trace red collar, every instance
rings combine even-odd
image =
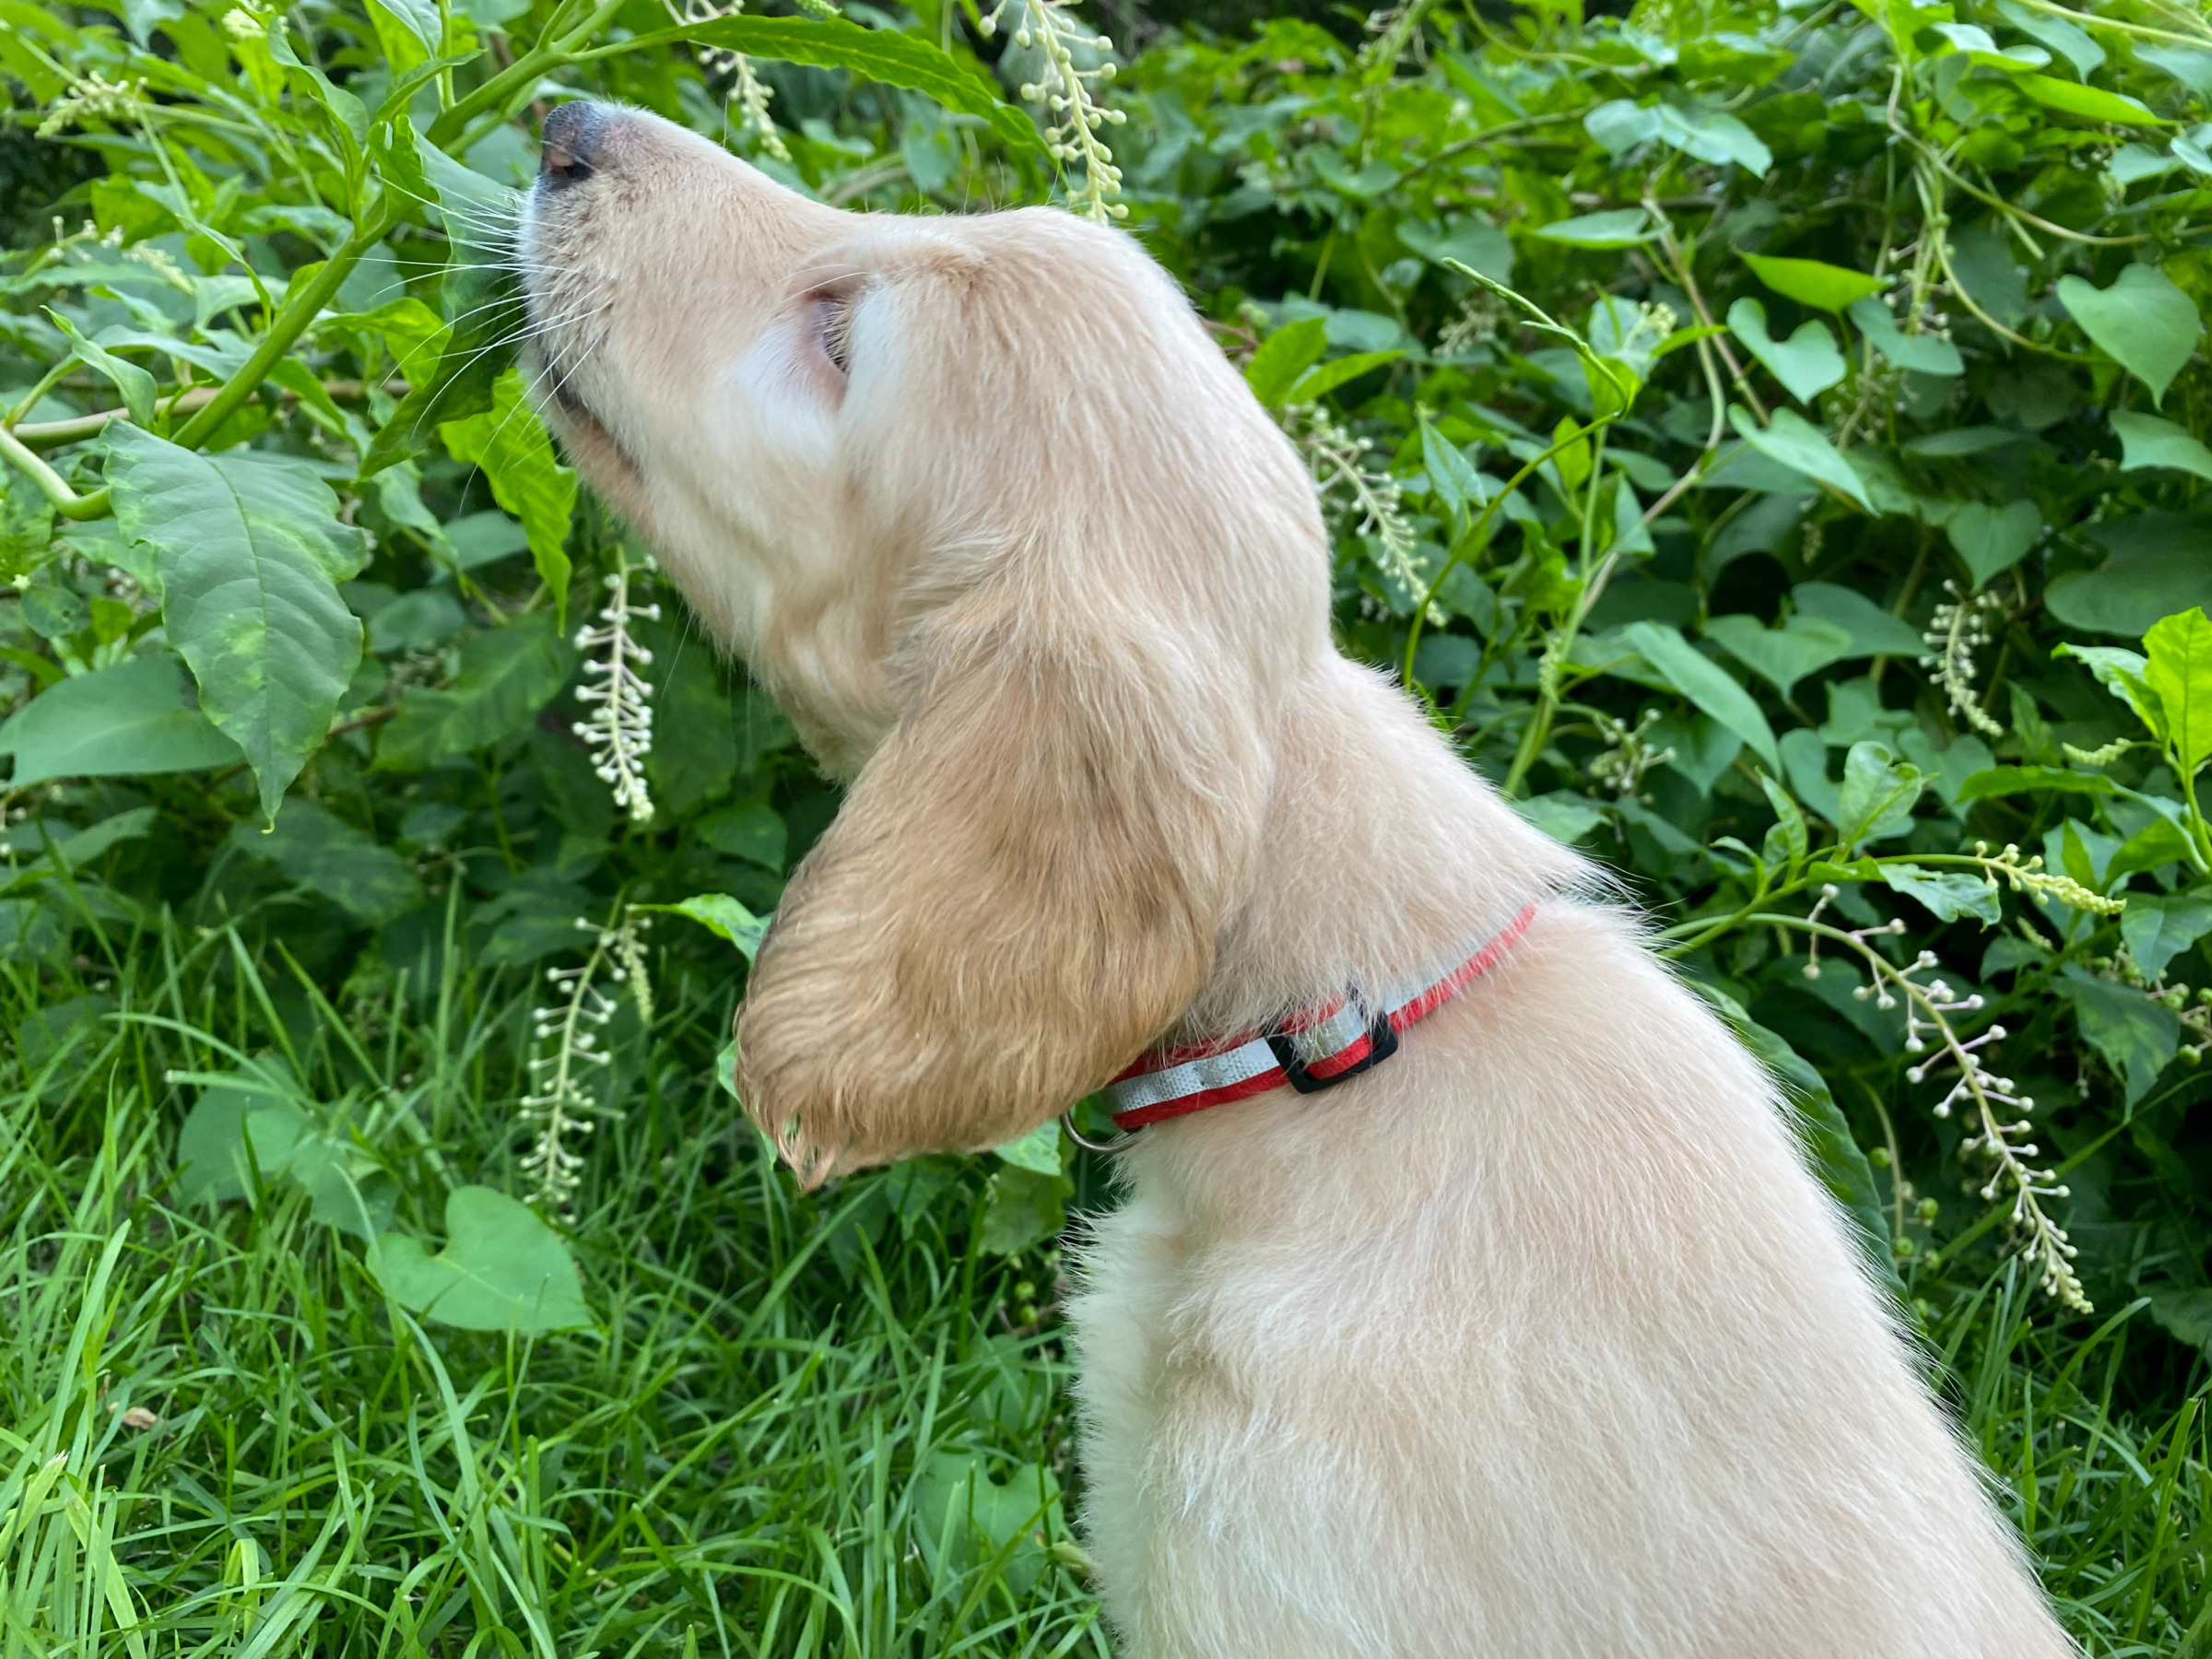
[[[1291,1016],[1265,1030],[1147,1053],[1103,1090],[1116,1126],[1125,1131],[1244,1099],[1287,1085],[1302,1093],[1318,1092],[1371,1068],[1397,1051],[1399,1034],[1442,1005],[1499,962],[1526,932],[1538,909],[1532,901],[1500,932],[1446,974],[1367,1003],[1350,994]]]

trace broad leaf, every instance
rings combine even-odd
[[[2186,773],[2194,773],[2212,753],[2212,622],[2201,607],[2159,620],[2145,636],[2147,659],[2145,679],[2163,712],[2167,743]]]
[[[1948,340],[1924,334],[1907,334],[1898,324],[1886,303],[1877,297],[1858,300],[1848,308],[1851,319],[1891,364],[1898,368],[1931,375],[1955,377],[1964,373],[1964,362],[1956,346]],[[2000,441],[2014,441],[2015,434],[2000,433]],[[1952,433],[1935,435],[1939,439],[1954,437]]]
[[[1662,232],[1651,223],[1648,213],[1641,207],[1608,211],[1566,218],[1543,225],[1531,232],[1536,237],[1571,245],[1592,248],[1623,248],[1655,240]]]
[[[497,381],[489,411],[441,426],[440,434],[453,459],[481,467],[499,503],[523,523],[538,573],[550,590],[555,617],[563,616],[571,567],[566,547],[577,495],[575,472],[557,461],[548,434],[526,398],[520,369],[509,368]]]
[[[2162,974],[2174,957],[2212,931],[2212,899],[2189,893],[2167,895],[2131,894],[2120,919],[2123,938],[2142,972],[2154,977]]]
[[[1912,812],[1927,781],[1916,768],[1895,759],[1888,747],[1871,740],[1854,743],[1847,753],[1839,799],[1838,827],[1840,846],[1848,854],[1863,843],[1901,833],[1912,827]]]
[[[1885,865],[1880,867],[1884,882],[1894,890],[1916,900],[1941,922],[1953,922],[1969,915],[1989,927],[2002,922],[2001,900],[1995,885],[1979,874],[1961,871],[1933,871],[1911,865]]]
[[[1770,629],[1747,614],[1712,618],[1703,633],[1775,686],[1785,699],[1799,679],[1855,653],[1851,633],[1834,623],[1802,615],[1791,617],[1783,626]]]
[[[1821,431],[1791,410],[1776,409],[1763,430],[1741,407],[1731,407],[1730,419],[1736,431],[1753,450],[1792,471],[1836,491],[1871,513],[1875,511],[1861,477]]]
[[[1843,381],[1847,368],[1830,331],[1818,321],[1806,321],[1786,342],[1776,342],[1770,335],[1764,307],[1757,299],[1738,299],[1729,310],[1728,327],[1783,385],[1801,402],[1811,403],[1819,393]]]
[[[2055,289],[2065,309],[2097,346],[2147,385],[2158,401],[2189,359],[2203,328],[2194,302],[2158,267],[2142,264],[2125,265],[2112,287],[2100,290],[2078,276],[2061,277]]]
[[[1258,400],[1267,407],[1280,407],[1288,399],[1292,386],[1320,358],[1326,347],[1325,318],[1311,317],[1286,325],[1266,337],[1245,370],[1246,380]]]
[[[1633,623],[1624,629],[1622,638],[1681,694],[1738,736],[1774,770],[1781,770],[1775,736],[1762,712],[1745,688],[1669,625],[1648,620]]]
[[[2212,481],[2212,451],[2180,425],[2159,418],[2127,411],[2114,411],[2109,418],[2113,430],[2123,441],[2123,471],[2164,467],[2187,472]]]
[[[2034,502],[2021,499],[1996,508],[1976,500],[1956,510],[1945,524],[1946,535],[1971,573],[1977,590],[2024,558],[2043,530],[2042,515]]]
[[[218,730],[189,700],[185,674],[174,655],[159,653],[132,659],[85,676],[64,679],[23,707],[0,728],[0,753],[14,756],[13,784],[18,787],[53,778],[143,774],[200,770],[238,763],[244,758],[238,745]]]
[[[2100,124],[2152,126],[2169,124],[2139,100],[2128,96],[2040,74],[2030,74],[2019,76],[2015,84],[2039,103],[2057,112]]]
[[[1061,1145],[1061,1121],[1055,1116],[1019,1139],[995,1147],[994,1152],[1002,1161],[1016,1167],[1055,1177],[1062,1173]]]
[[[2116,982],[2089,977],[2077,969],[2068,968],[2051,987],[2072,1003],[2085,1038],[2124,1079],[2125,1102],[2132,1106],[2146,1095],[2177,1051],[2181,1033],[2178,1015],[2140,990]]]
[[[488,1187],[465,1185],[449,1194],[445,1210],[447,1246],[432,1256],[417,1241],[396,1233],[384,1233],[371,1259],[385,1291],[409,1311],[461,1329],[531,1335],[591,1324],[592,1317],[575,1265],[560,1237],[527,1206]]]
[[[725,894],[702,894],[668,905],[641,906],[637,908],[683,915],[696,922],[736,947],[749,962],[755,959],[768,925],[767,919],[755,915],[746,905]]]
[[[1803,582],[1793,589],[1791,595],[1800,616],[1839,627],[1851,638],[1852,647],[1847,656],[1897,655],[1916,658],[1927,650],[1919,629],[1879,606],[1859,590],[1828,582]]]
[[[294,882],[333,901],[357,921],[380,926],[415,908],[424,898],[420,883],[399,854],[315,802],[294,797],[284,804],[273,830],[265,833],[242,825],[232,832],[232,844],[245,853],[272,861]]]
[[[1740,255],[1763,285],[1779,294],[1805,305],[1832,312],[1841,312],[1861,300],[1880,293],[1885,286],[1882,279],[1824,262],[1745,253]]]
[[[201,454],[126,426],[112,429],[108,477],[118,524],[131,540],[152,547],[160,569],[166,636],[194,671],[205,713],[243,750],[257,782],[264,813],[273,818],[286,789],[321,743],[362,653],[362,629],[337,592],[336,583],[356,574],[366,558],[360,532],[338,521],[336,498],[312,468],[298,460],[263,453]]]
[[[951,111],[981,117],[1004,143],[1041,155],[1044,141],[1033,121],[998,98],[982,74],[917,36],[889,29],[869,29],[840,18],[731,16],[641,35],[625,45],[626,53],[679,39],[747,55],[851,71],[860,77],[922,93]]]
[[[477,636],[463,648],[458,680],[450,691],[413,687],[402,695],[395,718],[384,728],[374,763],[381,770],[421,770],[516,734],[562,688],[574,666],[574,649],[547,615],[540,611]]]

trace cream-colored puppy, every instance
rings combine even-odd
[[[738,1019],[747,1105],[809,1180],[915,1151],[1006,1142],[1112,1079],[1151,1045],[1246,1034],[1354,994],[1359,1025],[1494,942],[1485,971],[1403,1034],[1395,1055],[1323,1093],[1277,1087],[1146,1129],[1123,1161],[1128,1198],[1088,1239],[1077,1303],[1088,1535],[1113,1624],[1134,1659],[2036,1658],[2071,1653],[1862,1270],[1838,1211],[1806,1172],[1769,1081],[1724,1028],[1653,959],[1623,916],[1572,898],[1587,873],[1502,805],[1392,687],[1332,647],[1325,534],[1301,465],[1168,279],[1130,239],[1047,209],[931,219],[855,217],[801,199],[700,138],[632,111],[570,104],[554,114],[522,240],[548,418],[590,480],[646,535],[701,616],[778,697],[823,765],[852,781],[841,815],[793,877]]]

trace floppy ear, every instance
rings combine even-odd
[[[1251,687],[1178,629],[1096,613],[1058,636],[1017,614],[1019,602],[1003,582],[957,601],[927,624],[912,710],[865,764],[834,822],[787,887],[737,1019],[743,1096],[751,1113],[808,1181],[917,1150],[986,1147],[1016,1138],[1110,1078],[1172,1024],[1207,978],[1220,922],[1243,888],[1262,814],[1265,774]]]

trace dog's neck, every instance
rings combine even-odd
[[[1178,1041],[1256,1027],[1270,1018],[1356,986],[1382,984],[1438,963],[1501,928],[1532,898],[1589,882],[1589,868],[1573,853],[1529,825],[1459,759],[1399,691],[1373,673],[1332,653],[1293,682],[1282,711],[1267,819],[1249,894],[1222,930],[1215,971],[1173,1035]]]

